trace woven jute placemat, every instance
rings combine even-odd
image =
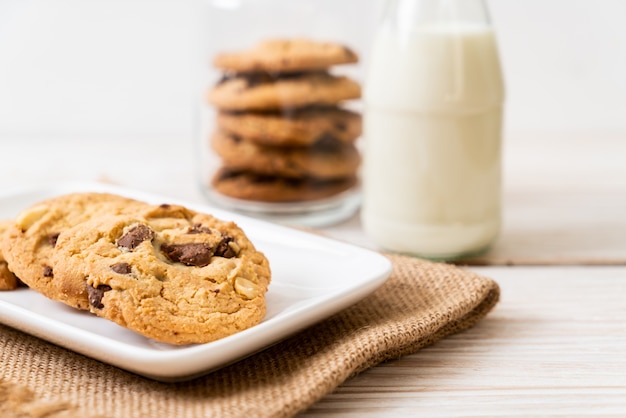
[[[472,326],[489,312],[498,301],[500,292],[497,282],[460,268],[397,255],[388,255],[395,268],[387,282],[367,298],[331,317],[259,353],[200,378],[182,383],[162,383],[146,379],[83,356],[7,327],[0,326],[0,417],[42,417],[51,418],[76,417],[287,417],[295,415],[331,392],[348,378],[381,362],[398,358],[432,344],[445,336],[462,331]]]

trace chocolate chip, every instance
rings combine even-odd
[[[217,85],[220,85],[233,79],[243,79],[246,83],[246,88],[250,88],[265,84],[271,83],[277,80],[287,80],[300,78],[310,73],[300,71],[294,72],[287,72],[279,73],[259,71],[254,72],[242,73],[226,73],[218,80]]]
[[[194,226],[190,228],[187,233],[190,234],[198,234],[202,233],[211,234],[211,229],[199,223],[192,225]]]
[[[105,292],[112,290],[111,286],[105,285],[100,285],[95,288],[87,283],[86,288],[90,305],[98,309],[102,309],[104,306],[101,301],[103,296]]]
[[[335,152],[340,151],[343,145],[339,140],[330,134],[326,133],[319,137],[313,145],[314,149],[321,152]]]
[[[342,47],[344,53],[348,59],[355,60],[358,58],[358,57],[355,52],[351,49],[345,46]]]
[[[213,254],[213,249],[210,245],[203,243],[192,243],[188,244],[161,244],[161,252],[172,262],[180,262],[187,265],[201,267],[208,265]]]
[[[53,271],[52,267],[49,266],[45,266],[44,269],[43,273],[44,277],[53,277]]]
[[[303,71],[297,71],[295,72],[281,73],[277,73],[273,75],[274,80],[275,79],[294,79],[301,78],[309,74]]]
[[[154,233],[148,226],[141,224],[132,228],[125,234],[117,240],[118,247],[126,248],[131,251],[138,247],[144,240],[153,239]]]
[[[227,258],[234,258],[237,254],[229,244],[235,240],[229,236],[225,236],[218,245],[215,250],[215,256]]]
[[[268,183],[273,183],[277,181],[277,177],[269,175],[258,174],[254,173],[256,174],[252,174],[252,181],[259,184]]]
[[[260,72],[256,73],[248,73],[243,77],[246,81],[248,89],[256,86],[265,84],[273,82],[276,79],[268,73],[264,72]]]
[[[342,131],[346,131],[348,126],[347,125],[345,122],[337,121],[334,124],[334,126],[337,130]]]
[[[111,270],[119,274],[123,274],[123,275],[132,273],[131,272],[131,267],[128,263],[124,262],[122,262],[110,266]]]
[[[217,180],[221,181],[222,180],[226,180],[234,178],[236,178],[242,175],[242,173],[238,171],[231,169],[227,168],[223,168],[218,172],[217,176]]]
[[[163,209],[168,209],[172,206],[170,204],[164,203],[162,204],[160,204],[159,207]]]
[[[53,248],[56,244],[60,233],[56,232],[58,233],[54,233],[48,236],[48,242]]]
[[[283,106],[280,110],[280,116],[284,119],[294,119],[296,118],[298,114],[298,110],[297,109],[293,107]]]

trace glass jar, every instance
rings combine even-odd
[[[205,0],[200,2],[198,13],[202,29],[199,35],[200,66],[198,107],[199,175],[202,190],[214,205],[277,222],[308,226],[324,226],[353,216],[360,205],[360,179],[361,155],[359,139],[362,129],[360,97],[366,51],[371,42],[369,30],[379,12],[374,3],[366,8],[359,0]]]
[[[504,89],[495,36],[484,2],[480,0],[394,0],[389,3],[371,52],[369,71],[365,81],[363,197],[362,220],[366,232],[381,246],[390,250],[435,259],[452,259],[479,252],[488,247],[498,234],[501,215],[501,141]]]

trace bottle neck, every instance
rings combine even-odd
[[[484,0],[390,0],[387,5],[383,25],[395,31],[408,32],[422,26],[443,25],[474,25],[487,26],[491,25],[487,7]]]

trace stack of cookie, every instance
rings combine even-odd
[[[8,290],[16,287],[20,280],[31,289],[74,308],[91,312],[147,337],[172,344],[205,343],[230,335],[259,323],[266,313],[265,296],[270,280],[269,263],[263,254],[257,251],[241,229],[233,223],[219,220],[208,214],[199,213],[178,205],[153,205],[116,195],[100,193],[73,193],[42,201],[26,209],[12,221],[0,224],[0,267],[6,267],[10,273],[0,275],[0,290]]]
[[[297,202],[326,198],[348,190],[356,184],[361,157],[354,143],[361,133],[361,115],[341,107],[343,101],[360,98],[361,86],[349,77],[330,74],[330,68],[337,65],[356,63],[359,59],[354,52],[342,45],[301,39],[263,41],[250,50],[216,55],[214,65],[224,72],[222,79],[209,93],[208,101],[217,108],[216,129],[211,139],[212,146],[222,165],[213,178],[212,183],[214,190],[229,197],[266,202]]]

